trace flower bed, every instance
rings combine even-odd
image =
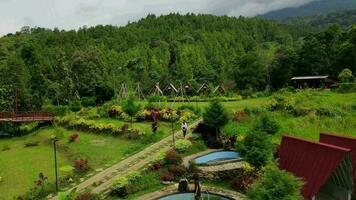
[[[126,138],[132,139],[137,138],[146,134],[146,133],[141,131],[137,129],[127,128],[120,127],[113,124],[107,124],[99,123],[93,120],[88,120],[81,118],[77,119],[73,119],[69,117],[65,117],[61,118],[55,118],[55,122],[62,126],[66,127],[70,129],[74,129],[84,131],[89,131],[87,132],[110,134],[114,136],[125,135],[129,135],[131,136]]]

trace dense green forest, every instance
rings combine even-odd
[[[269,12],[259,16],[258,17],[265,19],[281,20],[285,20],[290,18],[303,17],[304,17],[327,14],[335,12],[343,11],[351,9],[356,9],[356,1],[354,0],[312,0],[310,2],[298,7],[290,7],[282,9]]]
[[[284,21],[282,22],[286,23],[295,24],[300,26],[301,25],[307,25],[314,28],[324,28],[328,27],[332,25],[338,25],[345,29],[349,28],[350,26],[356,22],[356,9],[352,10],[347,10],[330,13],[326,14],[303,17],[292,18]]]
[[[351,27],[345,30],[335,26],[314,33],[303,26],[278,24],[274,22],[256,18],[234,17],[190,14],[186,15],[171,14],[158,17],[151,15],[137,22],[131,23],[124,27],[109,26],[84,27],[76,31],[51,30],[40,28],[24,29],[20,32],[0,37],[0,109],[5,110],[13,109],[13,94],[18,90],[21,110],[38,110],[44,103],[65,104],[77,99],[95,96],[98,103],[105,101],[107,97],[119,91],[121,82],[133,87],[139,81],[147,93],[157,81],[163,86],[171,82],[175,84],[190,82],[194,87],[205,82],[215,85],[222,84],[230,91],[262,91],[268,89],[278,89],[287,85],[290,78],[297,75],[315,75],[328,74],[336,76],[344,67],[356,72],[356,27]]]

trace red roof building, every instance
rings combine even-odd
[[[290,172],[301,179],[304,183],[301,193],[306,199],[320,199],[317,197],[326,196],[330,197],[327,191],[335,190],[342,191],[338,196],[345,200],[351,198],[351,192],[353,187],[352,177],[351,150],[347,148],[340,147],[328,144],[313,142],[293,137],[284,136],[281,143],[278,154],[279,160],[279,166],[280,168]]]
[[[321,133],[319,141],[322,143],[325,143],[342,147],[350,149],[352,154],[352,158],[353,174],[354,189],[353,191],[355,196],[356,194],[356,138],[355,138],[340,136],[332,134]]]

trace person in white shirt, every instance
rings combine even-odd
[[[183,134],[184,139],[186,136],[187,131],[188,127],[187,123],[184,121],[183,122],[181,126]]]

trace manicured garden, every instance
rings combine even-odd
[[[356,93],[349,93],[343,94],[327,91],[308,90],[304,91],[283,91],[269,95],[237,101],[229,101],[213,104],[206,102],[138,102],[132,100],[129,107],[117,102],[110,102],[98,107],[91,107],[67,108],[55,121],[56,126],[43,127],[25,136],[0,140],[0,192],[5,199],[24,194],[36,185],[39,173],[43,173],[48,179],[43,180],[46,186],[43,196],[54,191],[54,169],[52,141],[54,135],[58,140],[58,158],[60,182],[60,189],[69,189],[75,182],[101,171],[171,134],[173,121],[174,130],[178,131],[182,121],[192,122],[200,117],[204,118],[205,127],[198,126],[194,134],[185,140],[176,140],[176,150],[167,154],[157,155],[157,161],[141,171],[120,179],[114,184],[111,198],[124,197],[130,199],[134,199],[139,196],[165,187],[162,182],[178,181],[185,177],[192,177],[196,171],[195,165],[186,170],[182,165],[182,157],[205,151],[208,146],[237,149],[251,165],[245,167],[246,173],[239,177],[233,177],[229,180],[203,180],[203,184],[226,188],[244,193],[250,190],[251,185],[255,180],[270,181],[261,179],[259,168],[263,168],[272,157],[275,146],[279,144],[281,136],[285,134],[316,140],[320,132],[333,132],[346,135],[354,135],[356,115]],[[268,166],[266,173],[275,176],[280,172],[272,166]],[[219,116],[220,111],[224,113],[225,119]],[[256,142],[256,138],[260,141],[270,141],[270,143]],[[260,156],[261,160],[255,161],[256,157]],[[292,188],[298,188],[297,182]],[[153,133],[153,126],[158,129]],[[251,149],[251,144],[258,145]],[[286,179],[290,179],[287,173]]]

